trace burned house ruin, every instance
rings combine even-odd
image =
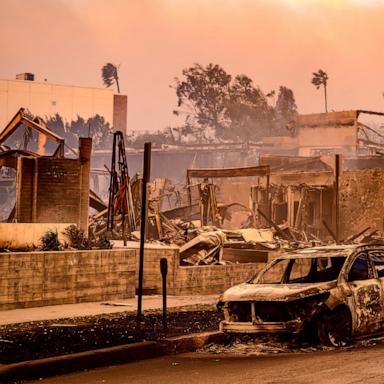
[[[44,151],[44,144],[47,139],[57,143],[57,147],[50,156],[40,154],[26,149],[10,148],[0,153],[0,167],[7,167],[16,170],[15,205],[8,218],[7,222],[26,223],[76,223],[83,231],[88,231],[89,184],[90,164],[92,145],[92,138],[80,138],[78,157],[74,159],[64,158],[64,139],[49,130],[40,122],[32,121],[25,116],[24,110],[20,109],[14,117],[0,134],[0,144],[4,146],[19,127],[25,126],[32,136],[32,131],[37,132],[39,149]]]
[[[154,175],[149,187],[148,216],[148,239],[151,244],[146,245],[144,292],[157,294],[161,292],[160,258],[167,258],[169,267],[168,293],[172,294],[217,293],[252,276],[267,262],[286,250],[309,246],[315,243],[368,241],[373,237],[381,237],[384,231],[382,194],[383,190],[384,164],[381,154],[381,130],[359,122],[363,115],[378,118],[383,115],[364,111],[345,112],[300,116],[287,136],[265,139],[264,143],[250,143],[226,150],[219,146],[199,148],[176,148],[154,151]],[[75,224],[87,234],[88,228],[94,237],[105,233],[108,202],[89,189],[98,185],[98,194],[105,198],[108,194],[107,183],[98,183],[102,177],[108,181],[112,167],[103,167],[111,161],[111,153],[92,153],[91,138],[82,138],[79,142],[79,151],[75,154],[66,147],[62,138],[46,129],[42,120],[30,120],[21,108],[0,136],[0,164],[2,168],[0,193],[8,198],[8,210],[2,217],[11,225]],[[67,250],[59,255],[50,253],[44,268],[55,275],[55,283],[45,285],[47,292],[27,298],[24,287],[11,287],[0,306],[11,307],[94,300],[108,297],[134,295],[138,265],[138,230],[132,227],[128,231],[125,246],[119,231],[113,232],[114,250]],[[141,169],[142,153],[125,150],[132,197],[131,207],[137,219],[140,205]],[[44,252],[37,253],[29,252],[31,266],[33,257],[44,259]],[[92,271],[87,278],[82,275],[82,267]],[[230,156],[220,163],[219,151]],[[320,132],[321,140],[315,138],[314,132]],[[89,206],[97,209],[90,215]],[[11,145],[15,137],[19,144]],[[175,166],[169,174],[170,163]],[[44,272],[39,278],[43,284]],[[56,296],[55,287],[61,290]]]

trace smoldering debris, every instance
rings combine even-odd
[[[222,262],[223,249],[226,239],[226,235],[221,231],[211,231],[207,232],[203,232],[187,243],[180,247],[180,265],[206,265],[221,264]]]
[[[244,254],[248,251],[247,262],[252,262],[252,253],[258,260],[263,252],[266,256],[270,251],[274,252],[312,246],[323,242],[314,235],[306,234],[304,229],[291,228],[286,222],[278,225],[274,222],[272,218],[268,218],[269,229],[266,225],[260,226],[260,216],[267,217],[258,207],[256,211],[240,202],[220,202],[218,195],[220,191],[220,186],[211,182],[205,177],[202,181],[193,183],[190,177],[205,176],[206,170],[197,170],[189,170],[189,177],[187,185],[174,185],[169,179],[155,179],[149,186],[147,241],[151,242],[176,245],[180,247],[180,265],[191,265],[225,264],[239,261],[233,257],[233,250],[243,250],[238,252]],[[106,233],[113,239],[127,239],[133,241],[138,241],[140,237],[138,230],[140,221],[137,210],[130,214],[135,214],[136,230],[127,230],[124,226],[124,215],[129,214],[121,209],[113,216],[113,227],[108,232],[108,222],[112,219],[107,214],[107,210],[99,212],[90,218],[90,237],[96,237]],[[140,175],[135,175],[131,187],[132,204],[119,204],[128,211],[141,204],[140,181]],[[254,174],[265,176],[268,172],[268,166],[237,169],[236,173],[240,176]],[[207,170],[208,174],[213,173],[225,176],[233,171],[225,170]],[[110,204],[115,200],[110,195]]]
[[[323,200],[329,191],[323,187],[315,187],[305,184],[292,185],[288,188],[282,185],[269,184],[267,189],[260,187],[251,190],[252,204],[250,209],[240,202],[222,203],[220,197],[220,186],[205,179],[194,184],[189,180],[190,185],[174,184],[169,179],[155,179],[149,186],[147,242],[176,245],[180,247],[180,265],[193,266],[215,264],[228,264],[242,262],[267,261],[269,255],[297,249],[333,243],[336,238],[328,217],[322,219],[321,209],[325,209]],[[90,217],[90,237],[95,238],[101,235],[107,235],[113,239],[123,239],[124,236],[131,241],[139,241],[140,237],[138,230],[140,219],[136,210],[136,230],[124,234],[123,221],[123,211],[114,216],[114,227],[108,234],[107,223],[107,210],[103,210]],[[339,242],[348,243],[379,241],[382,233],[367,227]],[[135,175],[131,188],[132,192],[132,206],[140,205],[140,175]],[[294,218],[287,207],[289,200],[295,208]],[[268,198],[266,192],[270,193],[269,204],[264,200]],[[241,213],[235,219],[236,213]]]
[[[378,215],[379,199],[384,172],[375,166],[368,170],[367,164],[376,164],[378,160],[373,158],[363,160],[367,169],[355,169],[362,160],[345,159],[340,162],[339,185],[335,184],[335,161],[332,156],[260,155],[259,165],[233,168],[186,168],[186,181],[176,183],[167,177],[155,178],[148,186],[148,226],[146,238],[148,242],[175,245],[181,247],[181,254],[189,247],[188,256],[181,256],[181,262],[185,265],[200,265],[245,262],[265,259],[265,255],[334,242],[351,243],[379,241],[382,237],[382,219]],[[100,196],[93,191],[89,191],[90,206],[93,210],[88,222],[88,228],[81,229],[88,234],[88,240],[93,244],[105,244],[110,240],[139,241],[139,237],[142,184],[142,177],[138,174],[130,175],[123,133],[115,132],[111,163],[103,172],[110,178],[108,202],[103,197],[107,195],[103,190]],[[361,111],[352,115],[341,113],[299,117],[298,128],[304,132],[308,127],[333,127],[333,120],[344,119],[352,126]],[[53,134],[41,122],[30,122],[21,109],[15,117],[17,124],[27,123],[58,143],[56,158],[64,158],[64,139]],[[3,173],[6,164],[15,166],[16,156],[33,156],[40,162],[39,154],[20,151],[12,151],[3,149],[0,165]],[[200,236],[210,232],[216,232],[218,237],[225,239],[211,246]],[[12,213],[12,200],[7,202],[7,221],[17,219]],[[262,230],[269,233],[268,239],[259,236]],[[336,208],[337,196],[342,207]],[[368,183],[355,183],[366,178]],[[0,177],[0,187],[5,185]],[[7,196],[13,193],[5,189]],[[13,135],[10,130],[6,135]]]
[[[255,336],[245,335],[231,338],[224,344],[217,344],[213,343],[209,344],[197,351],[199,353],[207,353],[217,355],[260,356],[275,354],[292,353],[310,353],[323,351],[342,350],[349,350],[361,347],[370,347],[384,343],[384,336],[376,337],[362,340],[358,340],[353,343],[346,346],[338,347],[329,347],[318,344],[316,340],[310,341],[301,337],[292,337],[277,335],[261,335]]]

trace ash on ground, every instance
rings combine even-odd
[[[140,335],[136,335],[136,314],[127,312],[94,316],[6,325],[0,327],[0,364],[8,364],[23,361],[79,352],[131,343],[144,340],[160,340],[166,337],[179,335],[217,330],[222,317],[211,305],[199,305],[201,306],[182,307],[175,310],[170,310],[168,314],[168,329],[165,334],[162,325],[162,315],[161,310],[145,311],[143,316]]]
[[[323,351],[342,350],[347,350],[362,347],[370,347],[375,345],[384,343],[384,336],[355,341],[344,347],[335,348],[333,347],[326,347],[314,341],[306,341],[299,337],[295,338],[291,338],[287,336],[271,335],[264,335],[252,336],[244,335],[246,336],[229,337],[226,344],[216,344],[212,343],[207,345],[198,351],[200,353],[207,353],[225,355],[262,356],[274,354],[291,353],[307,353]]]

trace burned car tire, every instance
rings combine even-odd
[[[347,345],[350,341],[351,338],[352,322],[350,313],[348,309],[344,307],[338,307],[331,312],[325,313],[318,318],[317,325],[317,331],[319,340],[323,345],[328,346],[339,347]]]

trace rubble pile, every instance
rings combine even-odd
[[[344,160],[354,164],[355,169],[345,169],[339,156],[284,156],[271,154],[260,156],[258,165],[232,168],[186,168],[186,183],[176,184],[166,177],[154,179],[148,186],[147,216],[148,220],[146,241],[180,246],[180,265],[201,265],[249,262],[255,259],[262,260],[269,254],[332,242],[347,243],[379,241],[382,237],[382,214],[377,197],[382,195],[384,174],[382,167],[376,166],[377,158],[365,158],[366,165],[372,163],[371,169],[357,168],[363,159]],[[52,215],[73,222],[87,234],[88,245],[85,240],[73,248],[82,249],[105,246],[108,240],[139,241],[143,181],[139,173],[130,178],[123,132],[114,131],[111,164],[104,172],[109,178],[108,202],[102,199],[86,185],[83,189],[78,188],[83,182],[66,176],[68,148],[63,138],[48,129],[41,119],[31,120],[22,107],[0,134],[0,221],[43,223]],[[19,204],[24,203],[27,209],[15,209],[15,195],[23,189],[16,181],[18,158],[44,163],[45,174],[41,176],[34,170],[32,179],[40,185],[24,184],[33,191],[33,199],[27,193]],[[32,143],[24,142],[22,148],[12,149],[4,144],[8,138],[17,135],[17,127],[29,127],[39,139],[50,139],[57,148],[49,157],[30,150]],[[63,185],[74,183],[71,190],[81,191],[81,199],[73,195],[68,196],[72,209],[67,209],[69,202],[61,205],[61,193],[56,193],[55,204],[46,204],[47,198],[41,191],[48,184],[47,195],[63,179]],[[88,168],[92,149],[90,140],[80,139],[79,144],[78,163],[70,175],[83,174],[77,170]],[[301,128],[305,130],[309,119],[315,118],[315,126],[332,125],[326,116],[303,117]],[[356,120],[360,112],[352,114],[338,113],[331,116],[349,123]],[[87,223],[87,211],[77,203],[87,198],[89,190],[89,207],[94,210]],[[58,158],[63,169],[59,172],[57,166]]]
[[[224,232],[220,231],[209,231],[207,232],[203,232],[187,243],[180,247],[180,265],[204,265],[223,264],[222,257],[224,244],[226,240],[226,236]]]
[[[278,225],[259,208],[255,211],[241,203],[236,202],[227,204],[219,203],[216,195],[219,190],[218,186],[211,184],[205,179],[200,183],[182,187],[173,185],[169,179],[155,179],[149,186],[147,241],[157,243],[176,245],[180,247],[180,265],[188,266],[211,265],[217,264],[222,265],[243,262],[266,261],[268,254],[317,245],[324,243],[312,233],[307,234],[305,230],[289,226],[286,222]],[[112,239],[123,239],[124,235],[123,226],[123,211],[114,216],[114,224],[112,230],[108,229],[108,209],[104,209],[90,217],[89,234],[91,239],[96,240],[102,236]],[[136,174],[132,188],[132,206],[137,207],[140,203],[141,196],[139,183],[140,177]],[[140,241],[139,225],[141,217],[137,216],[136,220],[136,230],[126,232],[126,239],[133,241]],[[270,228],[259,226],[262,220],[270,225]],[[140,211],[136,209],[137,215]]]

